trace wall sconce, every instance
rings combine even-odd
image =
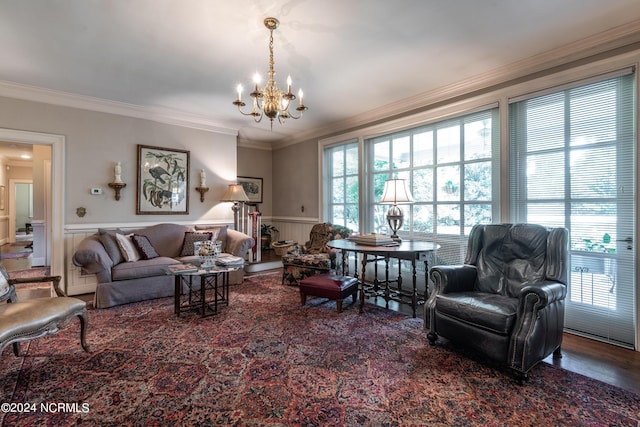
[[[120,193],[122,189],[126,187],[126,183],[123,182],[121,178],[121,163],[117,162],[114,169],[114,182],[108,184],[109,187],[115,190],[115,200],[118,201],[120,200]]]
[[[204,170],[205,169],[201,169],[200,174],[200,185],[194,189],[200,193],[200,201],[204,203],[204,195],[209,189],[210,188],[206,186],[206,174]]]

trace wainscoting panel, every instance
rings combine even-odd
[[[76,295],[95,292],[97,282],[95,274],[83,275],[80,268],[75,266],[72,261],[73,256],[79,243],[86,237],[97,232],[97,228],[92,230],[76,230],[72,232],[66,232],[64,240],[65,252],[65,292],[69,295]]]
[[[88,236],[97,233],[99,228],[117,228],[112,224],[95,224],[91,225],[70,225],[65,229],[64,242],[65,257],[64,261],[65,265],[64,290],[69,295],[77,295],[95,292],[97,281],[95,274],[85,275],[81,273],[81,269],[73,264],[72,257],[81,241]],[[150,226],[154,225],[154,223],[133,223],[116,226],[121,230],[126,233]],[[199,222],[197,225],[209,226],[214,225],[226,225],[233,229],[231,225],[226,222]],[[172,223],[192,226],[197,224],[178,221],[172,221]]]
[[[316,218],[304,219],[298,219],[272,218],[272,220],[268,222],[272,224],[279,230],[277,240],[295,240],[301,245],[302,245],[309,240],[309,234],[313,226],[319,222]]]

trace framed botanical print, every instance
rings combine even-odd
[[[249,200],[249,203],[262,203],[263,199],[263,178],[246,177],[238,176],[237,179],[238,184],[242,185],[243,188]]]
[[[138,145],[138,164],[136,200],[137,198],[136,214],[142,215],[153,214],[189,214],[189,167],[190,155],[189,151],[142,145]]]

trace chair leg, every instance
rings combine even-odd
[[[434,332],[429,332],[427,335],[428,340],[431,346],[435,345],[438,338],[438,335]]]
[[[352,303],[350,304],[355,304],[357,300],[358,293],[358,289],[356,287],[356,289],[351,296],[352,296]]]
[[[20,357],[20,346],[19,342],[14,342],[13,345],[13,350],[14,354],[16,357]]]
[[[337,312],[340,313],[342,312],[342,299],[337,299],[336,302]]]
[[[87,316],[86,312],[81,315],[78,315],[80,322],[80,339],[81,345],[85,352],[90,352],[90,348],[87,343],[86,340],[86,333],[88,322]]]
[[[306,294],[302,292],[300,292],[301,301],[301,305],[305,305],[306,303]]]
[[[562,355],[561,346],[557,346],[559,347],[553,352],[553,357],[554,359],[558,359],[562,358]]]

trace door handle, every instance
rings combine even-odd
[[[633,248],[632,243],[633,245],[633,239],[632,237],[628,237],[624,239],[617,239],[616,241],[624,242],[627,243],[627,250],[632,250]]]

